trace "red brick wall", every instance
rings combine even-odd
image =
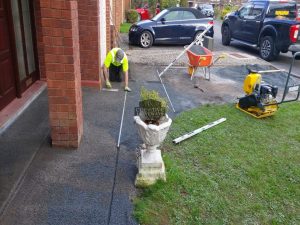
[[[106,39],[107,48],[107,52],[111,49],[112,45],[111,47],[111,37],[110,33],[111,35],[110,19],[111,12],[110,11],[111,6],[110,5],[110,0],[106,0],[106,32],[107,36],[106,34],[107,40]]]
[[[110,41],[111,48],[119,46],[118,45],[118,34],[120,26],[119,22],[118,22],[120,19],[120,11],[122,7],[122,3],[121,0],[112,0],[111,12],[111,16],[112,24],[110,30],[110,35],[111,35],[110,39],[111,43]]]
[[[130,6],[130,1],[132,0],[124,0],[125,10],[129,10],[131,5]]]
[[[98,3],[99,0],[78,0],[79,29],[80,45],[81,71],[82,76],[82,80],[96,81],[99,82],[99,75],[101,71],[100,65],[99,46],[99,33],[98,28],[99,24]],[[38,50],[39,65],[40,69],[40,76],[44,81],[46,77],[44,65],[44,47],[42,37],[41,20],[41,16],[40,1],[44,0],[35,0],[34,3],[36,23],[37,42]],[[43,12],[48,16],[53,13],[48,9]],[[60,14],[58,12],[55,18],[60,18]],[[48,34],[49,30],[44,30],[45,34]],[[48,0],[51,2],[55,2],[56,1]]]
[[[77,1],[49,0],[40,0],[41,23],[42,47],[44,50],[44,57],[45,61],[44,66],[47,79],[49,103],[49,116],[50,120],[52,144],[55,146],[72,147],[78,147],[83,131],[82,101],[80,63],[79,41],[78,20],[78,16]]]
[[[81,70],[82,80],[88,80],[99,81],[100,64],[99,45],[99,13],[98,0],[78,0],[79,32],[81,64]]]
[[[119,33],[121,23],[122,23],[123,18],[122,3],[123,0],[119,0],[119,1],[116,0],[115,17],[115,23],[116,29]]]
[[[132,0],[124,0],[124,18],[126,21],[126,13],[130,8],[131,4],[130,6],[130,1]]]

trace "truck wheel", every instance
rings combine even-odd
[[[146,48],[148,48],[152,46],[153,42],[153,38],[152,34],[148,31],[145,31],[141,34],[140,39],[140,43],[141,47]]]
[[[261,58],[267,61],[271,61],[275,60],[278,56],[280,52],[276,49],[275,42],[274,38],[270,36],[265,36],[261,38],[260,43],[260,47],[259,51],[260,55]]]
[[[222,32],[222,44],[226,46],[230,45],[231,39],[230,30],[228,26],[227,25],[223,27]]]

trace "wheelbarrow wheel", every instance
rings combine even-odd
[[[192,66],[188,66],[188,73],[191,77],[193,75],[195,68]]]

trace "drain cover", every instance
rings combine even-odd
[[[154,81],[145,81],[148,83],[160,83],[160,81],[156,81],[152,80]]]
[[[227,54],[233,58],[238,59],[251,59],[256,58],[252,56],[247,54],[241,53],[229,53]]]

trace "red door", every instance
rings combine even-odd
[[[8,23],[7,16],[4,4],[5,0],[0,0],[0,110],[2,109],[16,97],[15,76],[13,68],[13,62],[11,46],[9,34],[9,28]]]

